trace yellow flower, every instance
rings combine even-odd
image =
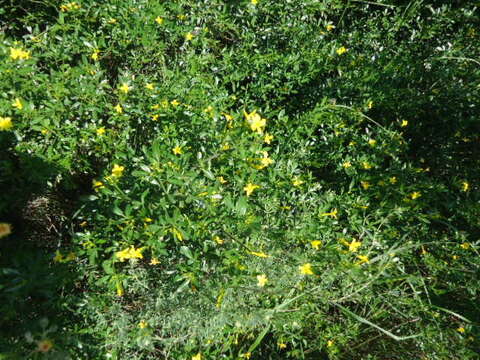
[[[159,115],[157,114],[153,114],[155,115],[151,115],[153,116],[151,117],[153,121],[158,121],[159,117]]]
[[[116,257],[122,262],[123,262],[128,259],[143,259],[143,256],[141,252],[144,250],[141,248],[135,249],[133,245],[131,247],[115,253]]]
[[[65,260],[66,262],[75,260],[76,258],[76,256],[74,252],[71,252],[67,254],[65,258]]]
[[[200,352],[198,353],[196,353],[198,354],[194,356],[193,355],[192,360],[202,360],[202,357]]]
[[[260,170],[264,168],[273,163],[274,163],[274,160],[268,157],[268,155],[267,151],[264,151],[262,152],[264,156],[262,158],[256,159],[260,161],[260,165],[254,165],[255,168]]]
[[[100,58],[99,57],[100,50],[96,49],[95,49],[92,54],[91,56],[91,60],[92,58],[95,62],[96,61]]]
[[[28,60],[30,57],[30,53],[29,51],[25,51],[19,48],[10,48],[10,58],[13,60]]]
[[[470,243],[466,242],[463,243],[459,246],[466,250],[468,250],[470,247]]]
[[[368,109],[371,109],[373,106],[373,101],[369,101],[367,104]]]
[[[240,355],[241,358],[250,359],[251,355],[251,352],[248,352]],[[256,0],[251,0],[254,1],[258,1]]]
[[[300,180],[296,175],[292,180],[292,184],[294,187],[298,187],[304,183],[304,181]]]
[[[360,181],[361,185],[364,190],[368,190],[368,188],[372,185],[367,181],[361,181],[361,183]]]
[[[266,126],[266,122],[267,120],[263,118],[254,110],[254,111],[249,114],[248,113],[244,111],[244,115],[246,119],[247,123],[250,127],[252,131],[256,132],[259,134],[263,134],[263,132]]]
[[[264,138],[264,142],[267,144],[271,144],[271,142],[273,139],[274,138],[273,135],[269,134],[265,134]]]
[[[357,257],[360,261],[356,263],[360,265],[364,263],[369,263],[369,259],[368,256],[362,255],[357,255]]]
[[[53,348],[53,343],[51,340],[45,339],[43,340],[42,340],[37,343],[37,351],[44,353],[48,352],[49,350]]]
[[[182,148],[183,147],[181,147],[177,145],[178,146],[175,146],[172,150],[173,154],[177,155],[181,155],[183,153]]]
[[[470,186],[468,182],[467,181],[463,181],[462,184],[462,190],[463,192],[467,192],[469,190]]]
[[[310,243],[313,249],[314,248],[315,250],[319,250],[321,246],[322,242],[319,240],[313,240],[315,241],[311,241]]]
[[[57,250],[53,259],[54,262],[59,263],[63,262],[64,259],[62,254]]]
[[[124,166],[120,166],[116,164],[115,163],[112,169],[112,177],[121,177],[123,175],[123,171],[125,170]]]
[[[11,225],[7,223],[0,223],[0,238],[8,236],[10,233],[11,235]]]
[[[191,41],[194,37],[194,35],[192,33],[188,32],[185,36],[185,40],[187,41]]]
[[[155,22],[159,25],[162,25],[164,21],[164,19],[162,17],[158,16],[155,18]]]
[[[302,275],[314,275],[314,273],[312,269],[312,265],[309,263],[307,263],[299,266],[299,270]]]
[[[119,87],[119,90],[123,92],[124,93],[128,93],[130,90],[130,86],[129,88],[128,84],[124,83]]]
[[[330,24],[329,23],[326,27],[326,30],[329,31],[333,30],[335,27],[334,25]]]
[[[336,51],[337,54],[340,55],[341,55],[347,52],[349,50],[343,46],[339,48]]]
[[[176,99],[175,99],[170,102],[172,106],[176,106],[180,105],[180,102]]]
[[[154,86],[153,83],[147,83],[145,86],[146,89],[150,90],[154,90]]]
[[[246,193],[247,196],[250,196],[253,192],[255,190],[261,187],[259,185],[251,184],[253,183],[248,183],[243,189]]]
[[[120,114],[123,113],[123,109],[121,105],[119,104],[117,104],[114,108],[115,111]]]
[[[3,131],[11,129],[13,126],[12,119],[9,117],[0,117],[0,131]]]
[[[397,182],[397,178],[394,176],[395,177],[391,177],[390,176],[389,181],[391,184],[395,184]]]
[[[221,176],[217,178],[220,183],[222,184],[226,184],[228,182],[223,178],[225,177]]]
[[[362,162],[362,165],[365,170],[368,170],[372,168],[372,165],[367,162]]]
[[[94,180],[92,181],[93,189],[97,190],[103,188],[104,186],[103,182],[96,180]]]
[[[153,257],[150,262],[149,264],[152,265],[156,265],[160,264],[160,261],[157,259],[159,258]]]
[[[260,275],[257,275],[257,279],[258,283],[256,284],[260,287],[264,287],[267,284],[268,280],[267,276],[264,274]]]
[[[347,161],[345,162],[341,165],[345,168],[350,168],[352,165],[350,161]]]
[[[108,20],[108,24],[113,24],[117,23],[117,20],[115,18],[111,18]]]
[[[327,347],[332,347],[334,345],[334,341],[330,340],[328,340],[327,343]]]
[[[401,125],[399,126],[404,127],[408,126],[408,121],[406,120],[402,120]]]
[[[72,10],[76,10],[80,9],[81,6],[75,2],[71,2],[60,6],[60,10],[63,12],[72,11]]]
[[[333,211],[325,213],[320,214],[320,216],[329,216],[333,218],[337,219],[338,211],[335,207],[333,210]]]
[[[138,325],[140,329],[144,329],[148,327],[148,323],[144,320],[141,320]]]
[[[254,6],[255,5],[258,3],[258,0],[251,0],[251,2]]]
[[[224,242],[225,241],[218,236],[214,236],[213,240],[214,240],[217,244],[222,245]]]
[[[348,245],[349,251],[352,252],[357,252],[358,248],[362,245],[362,242],[358,241],[356,241],[355,239],[350,243]]]
[[[116,288],[117,296],[121,296],[120,297],[124,295],[124,290],[121,282],[116,282]]]
[[[13,105],[11,106],[19,110],[22,110],[23,109],[23,105],[20,99],[18,98],[16,98],[14,102],[10,105]]]
[[[97,135],[101,136],[105,134],[106,131],[104,127],[100,127],[102,128],[98,128],[96,131]]]
[[[412,192],[414,193],[410,194],[411,199],[414,200],[420,197],[421,197],[422,194],[419,192]]]
[[[185,240],[184,239],[183,235],[177,228],[173,227],[170,230],[170,231],[174,236],[177,240],[181,241]]]
[[[264,258],[266,258],[271,257],[263,252],[260,252],[248,251],[249,254],[259,257]]]
[[[372,139],[371,138],[368,142],[370,146],[375,146],[376,144],[376,140]]]
[[[284,349],[288,346],[284,343],[282,342],[277,342],[277,347],[278,345],[279,349]]]
[[[464,332],[465,334],[465,328],[464,327],[460,327],[456,329],[457,331],[463,334]]]

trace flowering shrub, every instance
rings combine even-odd
[[[461,359],[474,359],[479,345],[478,304],[479,232],[478,79],[478,5],[439,5],[435,2],[363,1],[168,1],[128,0],[114,3],[84,0],[72,2],[31,1],[2,10],[9,20],[0,36],[0,165],[2,190],[0,197],[0,294],[7,299],[0,307],[7,315],[2,321],[1,355],[21,358],[204,359],[374,359],[397,358],[450,359],[453,352]],[[51,222],[55,211],[43,210],[41,220],[55,240],[42,241],[39,230],[27,225],[29,197],[52,194],[61,198],[62,216]]]

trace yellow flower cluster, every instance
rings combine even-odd
[[[419,192],[413,192],[413,193],[408,196],[410,196],[412,200],[414,200],[420,197],[421,197],[422,194]]]
[[[103,182],[102,181],[94,180],[92,182],[92,186],[94,190],[99,191],[97,190],[105,187]]]
[[[260,164],[254,165],[253,164],[254,168],[255,168],[259,170],[263,169],[270,165],[274,163],[274,160],[270,158],[269,159],[269,155],[267,151],[261,151],[261,152],[263,155],[263,157],[254,160],[256,160],[260,162]]]
[[[113,166],[111,176],[115,178],[118,178],[122,176],[125,169],[124,166],[121,166],[117,164],[113,164],[115,165]]]
[[[310,243],[313,249],[318,250],[319,250],[322,244],[323,243],[319,240],[313,240],[315,241],[311,241]]]
[[[244,191],[245,191],[247,196],[250,196],[253,192],[255,190],[259,188],[260,188],[260,186],[255,184],[249,183],[244,187]]]
[[[270,257],[270,256],[263,252],[259,252],[249,251],[248,253],[255,256],[263,258],[267,258]]]
[[[148,327],[149,325],[145,320],[141,320],[138,325],[140,329],[144,329]]]
[[[264,274],[257,276],[257,284],[259,287],[263,287],[267,284],[268,280],[267,276]]]
[[[335,208],[330,212],[320,214],[321,217],[331,217],[336,219],[338,218],[337,214],[338,216],[338,210]]]
[[[175,146],[172,150],[173,154],[177,155],[181,155],[183,153],[182,148],[183,147],[181,147],[177,145],[178,146]]]
[[[295,176],[292,180],[292,184],[294,187],[298,187],[302,185],[305,182],[302,180],[297,176]]]
[[[19,110],[22,110],[23,109],[23,105],[20,99],[18,98],[17,97],[11,105],[13,105],[11,106]]]
[[[264,131],[266,126],[266,119],[261,117],[255,110],[253,112],[249,113],[248,113],[244,111],[244,115],[246,119],[247,124],[248,124],[252,131],[256,132],[259,134],[263,134]]]
[[[116,257],[122,262],[123,262],[128,259],[143,259],[143,257],[142,253],[143,249],[141,248],[136,249],[134,248],[136,247],[132,246],[131,247],[115,253]]]
[[[124,83],[119,87],[119,90],[125,94],[129,92],[131,88],[130,88],[128,84]]]
[[[299,266],[299,270],[300,274],[305,275],[314,275],[313,268],[312,270],[312,265],[309,263],[307,263]]]
[[[91,57],[94,61],[97,61],[99,58],[100,51],[99,49],[95,49],[92,54]]]
[[[53,257],[54,262],[63,263],[75,260],[76,258],[76,257],[75,253],[71,252],[66,255],[65,256],[61,254],[61,252],[57,250],[54,259]]]
[[[9,117],[0,117],[0,131],[10,130],[13,126],[12,119]]]
[[[69,12],[67,11],[77,10],[81,8],[81,7],[78,3],[74,2],[70,2],[60,6],[60,10],[63,12]]]
[[[20,48],[10,48],[10,58],[13,60],[27,60],[31,58],[30,53],[29,51],[25,51]]]
[[[340,55],[341,55],[347,52],[349,50],[343,46],[339,48],[336,51],[337,54]]]

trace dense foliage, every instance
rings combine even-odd
[[[480,206],[479,87],[480,74],[479,3],[475,1],[210,0],[184,1],[121,0],[111,1],[6,0],[0,8],[0,307],[0,359],[368,359],[478,359],[480,344]]]

